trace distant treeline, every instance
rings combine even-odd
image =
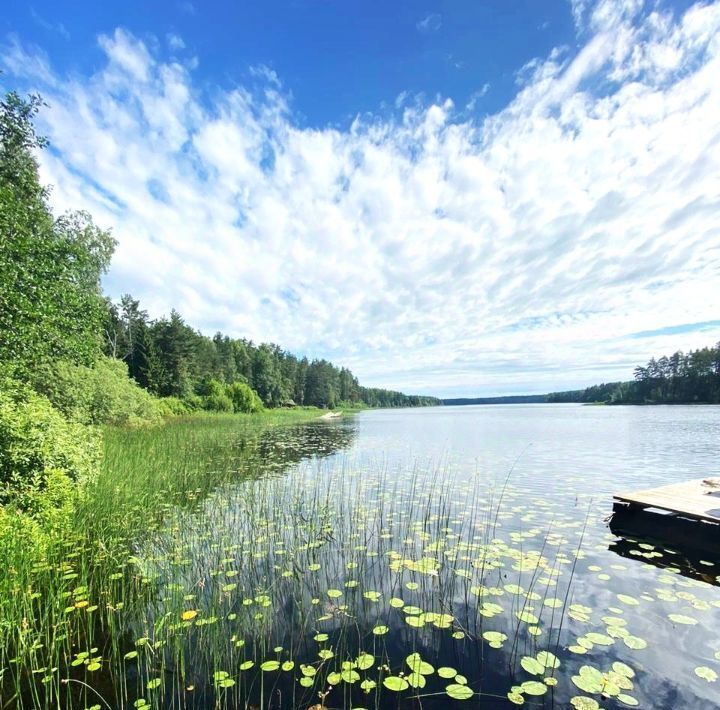
[[[161,397],[176,397],[190,403],[196,398],[211,396],[219,383],[227,385],[238,382],[245,383],[255,390],[265,406],[306,405],[331,408],[341,404],[386,407],[426,406],[441,403],[437,398],[410,395],[383,389],[362,387],[349,369],[337,367],[327,360],[300,358],[273,344],[256,344],[244,338],[234,339],[218,332],[212,337],[205,336],[187,324],[176,310],[170,316],[151,321],[136,299],[126,294],[118,304],[107,301],[107,316],[104,330],[106,355],[126,361],[131,377],[150,392]]]
[[[443,399],[442,404],[447,406],[462,405],[508,404],[537,403],[544,403],[548,401],[548,395],[524,395],[470,398],[457,398]]]
[[[547,402],[568,402],[622,404],[655,404],[720,403],[720,342],[713,347],[708,347],[685,353],[678,351],[668,357],[652,358],[645,366],[635,367],[634,381],[605,383],[581,390],[551,393],[547,397]]]
[[[546,397],[546,401],[552,403],[567,403],[571,402],[580,403],[599,403],[614,402],[613,397],[620,387],[631,384],[633,382],[611,382],[592,386],[584,389],[549,393]]]

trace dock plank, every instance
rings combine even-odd
[[[698,519],[720,523],[720,488],[713,488],[703,484],[704,478],[655,488],[616,494],[612,497],[617,501],[637,506],[657,508]]]

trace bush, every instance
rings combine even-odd
[[[232,400],[227,395],[225,391],[225,386],[217,380],[212,379],[204,383],[202,390],[204,395],[202,398],[202,408],[209,411],[218,412],[234,412]]]
[[[66,421],[47,399],[33,392],[28,388],[5,378],[0,384],[0,504],[11,510],[26,513],[41,523],[57,522],[58,512],[70,505],[74,484],[83,484],[95,476],[101,453],[99,432],[95,429]]]
[[[248,384],[237,381],[225,387],[227,396],[231,399],[233,406],[235,412],[254,413],[262,411],[263,407],[262,401],[255,391]]]
[[[175,405],[161,406],[158,399],[142,388],[129,377],[125,362],[104,356],[91,367],[61,362],[38,371],[33,379],[35,389],[47,397],[55,407],[73,421],[86,424],[135,424],[159,421],[167,410]]]
[[[188,415],[192,409],[188,404],[179,398],[175,397],[164,397],[157,400],[157,405],[162,416],[167,417]]]
[[[202,396],[195,394],[185,397],[181,400],[190,412],[201,411],[204,407],[204,399]]]
[[[203,406],[205,410],[216,412],[227,412],[232,413],[234,409],[232,400],[226,395],[223,393],[221,394],[212,394],[204,398]]]
[[[217,380],[211,379],[202,384],[201,390],[203,395],[201,399],[203,409],[216,412],[254,413],[263,410],[263,404],[256,392],[244,382],[236,381],[229,385],[225,385]]]

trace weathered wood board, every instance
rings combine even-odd
[[[697,519],[720,523],[720,487],[712,487],[704,484],[705,478],[643,490],[616,494],[612,497],[618,502],[641,508],[657,508]]]

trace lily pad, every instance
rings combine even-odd
[[[408,688],[409,686],[408,682],[404,679],[396,676],[388,676],[383,680],[383,684],[387,689],[395,692],[399,692],[404,690]]]
[[[471,698],[474,694],[472,690],[466,685],[462,685],[457,683],[455,684],[451,684],[446,687],[446,691],[447,695],[456,700],[466,700]]]
[[[700,678],[705,680],[708,682],[714,682],[718,679],[718,674],[712,669],[706,666],[699,666],[694,669],[695,674]]]

